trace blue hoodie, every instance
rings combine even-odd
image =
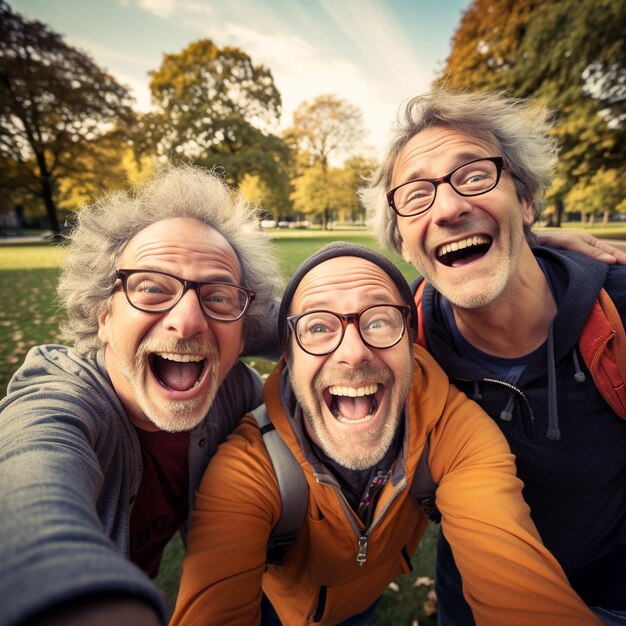
[[[427,347],[454,384],[479,403],[500,427],[517,459],[518,474],[525,484],[524,495],[544,543],[562,565],[573,587],[588,605],[618,610],[626,610],[626,422],[618,418],[597,390],[577,348],[578,338],[600,290],[604,285],[622,317],[626,321],[626,267],[604,265],[575,253],[564,253],[537,247],[535,252],[550,283],[558,308],[548,339],[542,347],[531,355],[521,376],[512,387],[471,361],[459,356],[454,348],[442,313],[441,296],[429,285],[425,286],[422,302]],[[440,551],[438,567],[450,572],[455,565],[446,544]]]

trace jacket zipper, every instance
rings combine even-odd
[[[513,392],[523,400],[528,412],[528,418],[525,418],[522,414],[522,425],[527,436],[530,440],[534,438],[534,422],[535,420],[534,411],[528,399],[521,389],[507,382],[496,379],[488,378],[482,378],[477,382],[493,383],[507,388]],[[467,383],[475,383],[476,381],[465,378],[455,377],[451,380],[456,380]]]
[[[368,539],[370,534],[376,527],[391,505],[399,495],[407,486],[406,477],[402,482],[395,490],[387,503],[372,522],[370,526],[362,531],[360,529],[355,521],[354,514],[339,486],[329,480],[322,477],[316,477],[317,482],[328,486],[334,489],[338,494],[340,503],[357,539],[358,545],[356,560],[360,567],[364,566],[367,560]]]
[[[498,384],[507,388],[514,392],[523,400],[528,412],[528,419],[522,414],[521,418],[523,427],[527,437],[530,439],[534,439],[534,424],[535,418],[533,409],[528,399],[522,391],[521,389],[507,382],[495,379],[487,378],[483,378],[481,382],[488,382]]]

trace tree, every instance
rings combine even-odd
[[[283,178],[282,185],[268,185],[266,181],[261,177],[257,175],[245,175],[240,186],[240,190],[244,197],[261,208],[263,215],[267,216],[271,215],[277,222],[291,215],[293,211],[293,204],[290,198],[290,194],[292,190],[290,183],[287,177]]]
[[[303,169],[312,168],[310,173],[301,170],[300,177],[304,179],[297,188],[296,197],[302,188],[310,185],[312,181],[323,188],[310,188],[318,202],[324,203],[322,211],[324,228],[326,229],[332,217],[332,209],[329,170],[331,156],[339,157],[350,154],[360,147],[365,134],[362,118],[362,112],[355,106],[333,95],[322,95],[310,101],[303,102],[294,112],[292,125],[283,135],[288,144],[299,153]]]
[[[626,28],[626,2],[621,0],[475,0],[465,13],[453,41],[453,49],[437,85],[475,89],[505,89],[518,96],[535,98],[554,109],[557,122],[553,130],[561,145],[559,190],[551,190],[549,195],[555,204],[555,225],[559,225],[566,197],[571,189],[589,182],[599,170],[606,167],[620,169],[625,175],[626,89],[626,40],[623,35]]]
[[[89,149],[89,143],[107,133],[125,134],[133,119],[132,102],[127,91],[83,53],[65,43],[61,36],[38,21],[30,21],[12,10],[4,0],[0,1],[0,156],[20,164],[21,175],[35,180],[45,207],[51,230],[58,233],[57,203],[60,179],[76,171],[74,164],[76,152]]]
[[[519,54],[518,50],[527,28],[531,16],[538,6],[550,0],[474,0],[465,12],[453,37],[451,51],[441,75],[435,82],[435,86],[445,85],[450,88],[481,90],[488,89],[510,89],[508,72],[516,64]]]
[[[602,216],[602,222],[607,223],[611,214],[617,211],[619,206],[626,201],[626,185],[616,169],[603,169],[597,171],[585,184],[579,183],[570,190],[567,199],[567,205],[568,211],[577,212],[589,215],[589,221],[593,222],[596,216]]]
[[[231,47],[218,48],[211,40],[203,39],[191,44],[179,54],[165,54],[160,69],[151,73],[150,91],[157,110],[144,118],[142,127],[147,149],[153,149],[172,160],[191,161],[207,167],[219,166],[224,168],[227,181],[238,187],[246,174],[263,176],[269,184],[281,184],[285,174],[283,165],[289,157],[289,151],[280,138],[270,132],[278,125],[281,109],[281,97],[275,85],[270,70],[261,65],[254,65],[250,57],[240,49]]]

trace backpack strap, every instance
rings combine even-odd
[[[418,330],[415,342],[422,347],[427,348],[426,335],[425,331],[423,310],[422,303],[422,299],[426,283],[426,281],[423,276],[419,276],[411,285],[411,290],[413,294],[416,306],[418,319],[417,322],[417,328]]]
[[[432,522],[440,523],[441,519],[441,514],[436,504],[436,498],[435,493],[438,485],[432,477],[428,463],[429,445],[429,439],[427,438],[423,451],[420,457],[410,489],[411,496],[416,504]]]
[[[604,288],[602,289],[582,330],[578,345],[585,363],[591,374],[596,386],[607,402],[621,419],[626,419],[626,336],[621,318],[612,300]]]
[[[280,565],[284,563],[285,555],[293,544],[306,514],[308,498],[308,486],[303,470],[290,449],[272,424],[264,403],[251,412],[258,424],[263,440],[272,463],[279,487],[281,500],[281,511],[279,520],[269,536],[265,561],[269,564]]]

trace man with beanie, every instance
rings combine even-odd
[[[338,242],[322,248],[299,267],[285,290],[278,321],[283,355],[264,387],[264,401],[272,423],[297,460],[309,484],[306,517],[283,565],[266,565],[266,545],[281,514],[281,493],[256,420],[249,413],[212,460],[197,493],[179,597],[172,625],[207,624],[368,624],[381,595],[392,580],[410,569],[410,560],[429,521],[410,497],[410,486],[425,444],[429,443],[428,463],[437,487],[437,503],[447,535],[455,549],[478,624],[567,626],[599,623],[569,585],[559,565],[541,543],[521,494],[522,484],[515,476],[514,458],[499,430],[477,405],[450,385],[445,374],[422,348],[413,346],[418,319],[410,288],[396,267],[381,254],[360,246]]]

